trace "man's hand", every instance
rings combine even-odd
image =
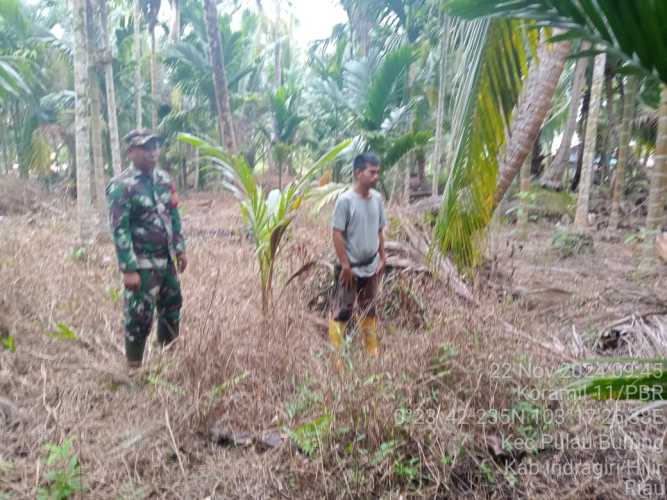
[[[354,281],[354,276],[352,272],[352,268],[348,265],[342,267],[340,276],[341,284],[346,288],[352,288]]]
[[[379,261],[379,263],[378,268],[376,273],[378,277],[381,277],[386,267],[386,257],[381,257]]]
[[[125,288],[132,291],[136,291],[140,289],[141,284],[141,280],[139,272],[129,272],[127,273],[123,273],[123,281]]]
[[[187,259],[185,253],[181,253],[176,256],[177,260],[177,268],[179,273],[183,273],[187,267]]]

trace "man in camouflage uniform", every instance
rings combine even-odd
[[[125,347],[129,369],[141,367],[145,344],[152,326],[154,311],[157,305],[158,316],[157,338],[164,347],[178,336],[182,296],[176,268],[181,274],[186,268],[185,244],[178,207],[178,199],[174,184],[166,172],[156,167],[159,156],[160,138],[147,129],[135,129],[124,138],[127,144],[127,155],[132,165],[110,181],[106,191],[110,214],[111,229],[124,285]]]

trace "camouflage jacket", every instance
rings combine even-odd
[[[168,258],[174,260],[175,255],[185,252],[185,242],[182,232],[180,215],[178,209],[178,199],[173,182],[165,171],[155,168],[152,175],[144,174],[135,167],[130,167],[111,180],[106,190],[109,208],[111,229],[121,272],[131,272],[141,269],[167,268]]]

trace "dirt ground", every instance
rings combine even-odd
[[[376,362],[365,357],[355,329],[351,330],[344,375],[337,375],[332,366],[322,302],[330,278],[319,268],[282,287],[288,277],[311,259],[331,259],[326,211],[318,217],[304,212],[295,223],[280,257],[273,316],[263,320],[252,243],[247,239],[234,200],[220,193],[186,195],[182,204],[190,265],[182,279],[184,302],[181,339],[164,353],[151,344],[143,374],[137,381],[126,379],[122,346],[122,296],[113,248],[107,237],[86,250],[75,249],[75,208],[65,203],[0,219],[0,329],[7,348],[0,350],[0,498],[34,498],[38,492],[55,491],[54,472],[68,468],[50,455],[47,445],[73,444],[66,455],[80,464],[65,482],[81,481],[83,488],[74,498],[597,498],[666,498],[664,441],[667,416],[661,408],[629,418],[643,403],[612,403],[554,396],[556,390],[591,373],[610,373],[612,359],[664,359],[667,354],[667,294],[664,273],[639,273],[640,244],[626,240],[626,233],[595,233],[593,252],[562,259],[551,245],[554,223],[531,223],[523,237],[514,226],[496,226],[489,241],[489,258],[481,274],[470,283],[477,305],[461,300],[440,280],[423,273],[396,272],[386,277],[382,292],[382,355]]]

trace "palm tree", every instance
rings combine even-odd
[[[109,36],[109,23],[107,6],[107,2],[103,0],[99,2],[100,27],[101,43],[102,44],[100,62],[104,68],[108,123],[107,124],[109,133],[112,170],[115,176],[120,173],[122,165],[118,124],[116,105],[116,96],[113,66],[113,60]]]
[[[620,206],[623,195],[625,183],[625,172],[630,144],[630,138],[634,113],[635,103],[638,90],[639,79],[633,76],[628,77],[623,98],[622,117],[618,136],[619,141],[618,158],[614,175],[612,201],[609,225],[609,229],[617,229],[620,218]]]
[[[77,163],[77,204],[79,224],[79,238],[81,243],[87,243],[93,238],[94,215],[91,209],[91,193],[90,144],[89,140],[90,128],[90,102],[88,92],[89,87],[88,82],[89,75],[88,66],[86,15],[86,0],[75,0],[73,4],[74,34],[74,79],[76,96],[75,103],[76,155]]]
[[[579,185],[579,191],[577,199],[577,204],[574,223],[575,229],[582,230],[588,227],[588,216],[591,184],[595,158],[598,121],[606,61],[606,56],[604,52],[596,56],[595,60],[591,90],[591,99],[586,129],[585,143],[583,155],[582,176]]]
[[[659,113],[654,170],[649,191],[649,213],[647,217],[647,227],[650,231],[664,223],[664,193],[667,164],[667,57],[667,41],[661,28],[667,24],[667,10],[662,2],[628,2],[624,0],[599,0],[595,2],[580,2],[576,0],[541,1],[517,0],[456,0],[455,4],[471,16],[488,15],[515,17],[527,19],[539,19],[541,23],[568,29],[567,37],[578,39],[586,39],[618,56],[625,64],[639,70],[642,74],[661,81],[661,103]],[[582,393],[600,393],[601,388],[609,398],[623,398],[630,394],[658,394],[658,398],[664,399],[665,369],[647,375],[635,374],[618,377],[599,378],[586,383]],[[653,254],[653,240],[647,238],[647,249]]]
[[[143,16],[147,23],[151,45],[150,62],[151,99],[151,128],[156,129],[158,125],[158,96],[159,92],[158,85],[158,64],[156,54],[156,49],[155,28],[157,24],[159,12],[161,4],[161,0],[142,0],[141,6]]]
[[[439,45],[438,84],[435,136],[435,142],[433,151],[432,164],[433,177],[432,178],[432,194],[437,196],[438,192],[443,156],[444,134],[444,115],[446,83],[447,58],[449,42],[449,16],[443,16],[442,28]]]
[[[272,151],[278,171],[279,179],[279,185],[278,189],[282,189],[282,179],[283,169],[286,163],[289,163],[299,125],[305,118],[298,114],[297,106],[298,100],[298,91],[292,88],[281,86],[276,91],[270,98],[270,105],[273,117],[273,130],[271,135]]]
[[[449,72],[448,85],[452,88],[447,119],[449,124],[448,171],[441,205],[434,230],[434,239],[443,254],[450,254],[458,265],[471,265],[477,263],[480,256],[480,238],[492,217],[499,162],[511,115],[518,101],[523,77],[527,74],[530,55],[536,48],[537,39],[516,22],[482,19],[467,21],[455,16],[451,24],[452,58],[456,62]]]
[[[541,127],[552,105],[552,99],[559,79],[564,67],[566,57],[570,51],[570,42],[561,42],[553,44],[542,41],[538,49],[537,60],[533,62],[523,86],[522,93],[512,119],[509,135],[510,139],[499,160],[499,171],[494,200],[495,206],[500,202],[532,149]]]
[[[231,154],[235,154],[237,149],[232,116],[229,100],[229,96],[224,56],[221,49],[221,45],[216,4],[215,0],[204,0],[204,9],[209,45],[210,59],[213,70],[214,84],[214,88],[216,100],[216,107],[218,114],[219,128],[221,140]]]
[[[136,120],[135,121],[136,127],[141,129],[143,119],[142,100],[143,88],[143,84],[141,72],[141,40],[142,36],[141,31],[141,0],[133,0],[133,20],[134,24],[133,45],[134,82]]]
[[[663,37],[659,27],[667,24],[667,11],[660,2],[634,2],[630,3],[625,0],[599,0],[594,4],[586,3],[584,7],[578,0],[541,1],[527,0],[454,0],[449,4],[450,12],[472,18],[487,16],[533,20],[538,19],[541,24],[566,30],[564,34],[558,36],[558,40],[586,40],[617,56],[624,63],[625,69],[632,69],[650,77],[660,79],[663,85],[667,82],[667,40]],[[653,190],[658,190],[662,184],[657,180],[651,184]],[[648,198],[655,200],[659,199],[662,192],[658,191]],[[659,223],[660,218],[653,217],[651,224]],[[649,30],[645,20],[651,20]],[[667,105],[663,109],[667,115]],[[635,35],[641,33],[641,37]]]
[[[567,121],[559,148],[554,158],[549,166],[545,170],[540,182],[543,186],[558,190],[562,188],[563,178],[564,172],[569,160],[572,139],[576,130],[581,100],[586,78],[586,71],[588,64],[588,58],[583,57],[578,59],[575,68],[575,72],[571,90],[569,111]],[[587,45],[585,41],[582,45],[582,50],[587,50]]]
[[[658,118],[658,128],[656,142],[656,148],[654,158],[654,165],[650,177],[650,181],[648,205],[648,210],[646,222],[646,229],[654,233],[662,228],[665,224],[665,214],[664,205],[665,199],[667,172],[667,85],[663,84],[661,94],[661,101]],[[648,252],[652,252],[653,243],[653,239],[649,239]]]
[[[373,54],[368,58],[350,61],[345,68],[345,93],[342,97],[353,116],[353,124],[359,131],[368,148],[380,154],[383,160],[383,178],[408,153],[418,147],[426,144],[431,136],[430,131],[406,130],[411,104],[406,98],[405,86],[407,81],[408,70],[415,57],[415,52],[411,46],[402,46],[388,52],[384,55]]]
[[[173,10],[173,19],[170,37],[173,44],[177,43],[180,39],[181,35],[181,0],[170,0],[171,5]]]
[[[256,180],[253,171],[242,156],[231,156],[220,148],[212,146],[199,138],[186,134],[181,134],[178,139],[196,147],[211,164],[223,174],[225,188],[234,194],[239,203],[243,219],[251,228],[256,249],[255,253],[259,266],[260,283],[262,302],[262,313],[267,319],[272,303],[275,263],[284,241],[284,236],[311,188],[314,177],[328,164],[350,145],[350,140],[343,141],[325,154],[293,182],[281,190],[275,189],[266,194]]]
[[[87,38],[88,66],[89,75],[88,79],[90,100],[90,121],[92,160],[92,167],[91,176],[94,204],[100,214],[100,220],[105,220],[102,216],[106,207],[105,190],[106,182],[104,172],[104,159],[102,147],[102,123],[100,89],[97,77],[96,64],[97,52],[97,25],[91,0],[86,0],[87,30]]]

